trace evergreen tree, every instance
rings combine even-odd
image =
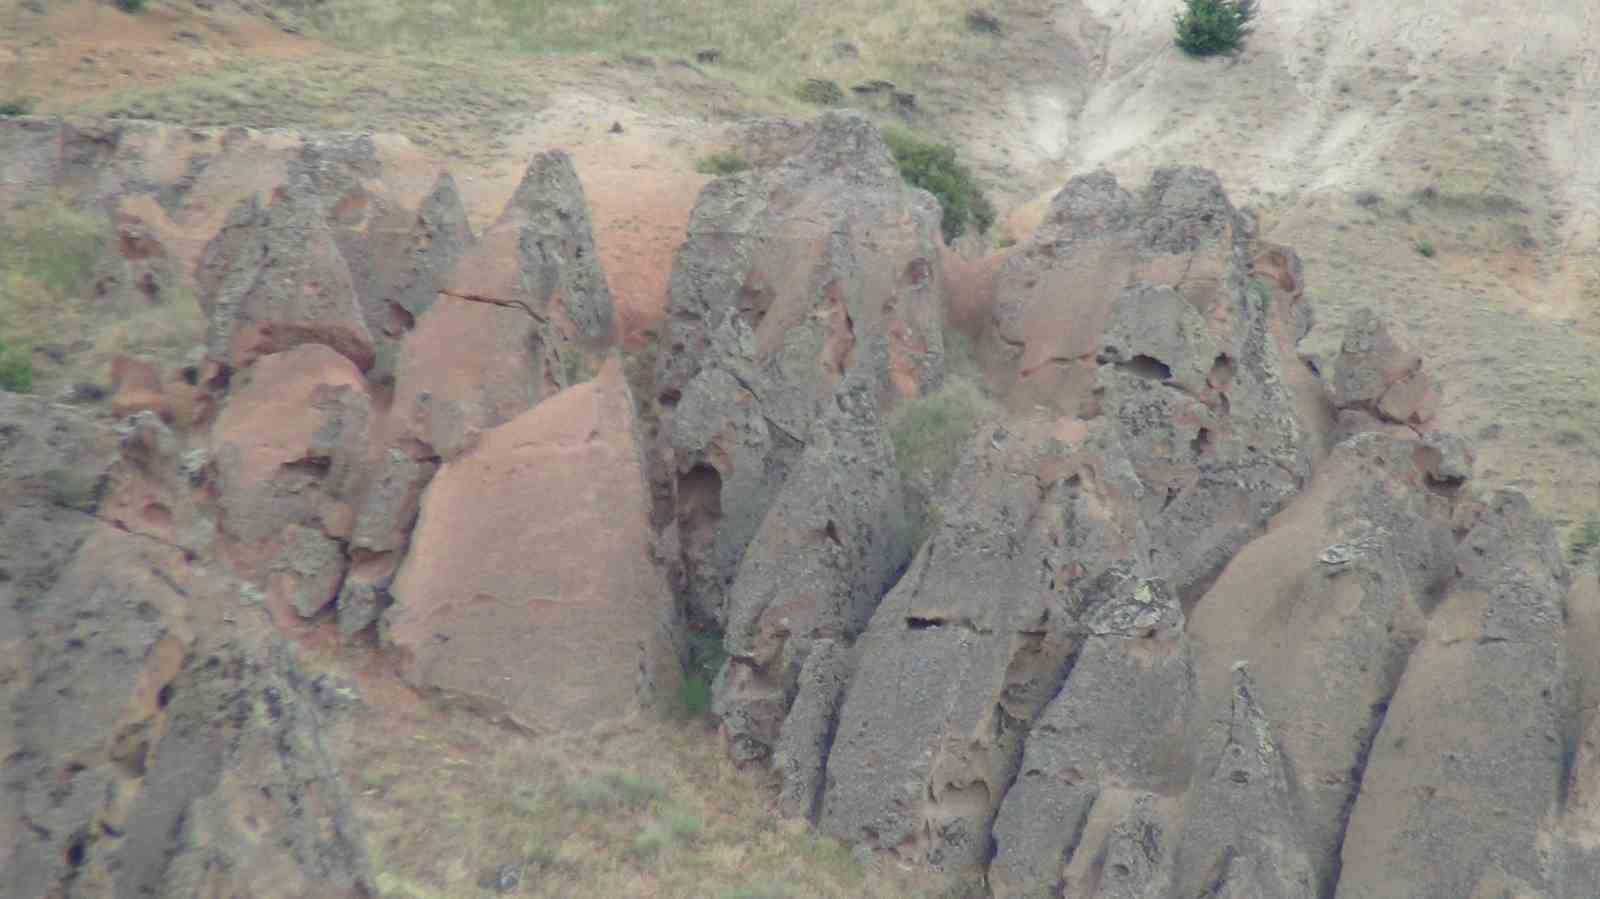
[[[1236,52],[1251,29],[1249,24],[1258,12],[1257,0],[1185,0],[1185,8],[1175,15],[1176,44],[1191,55],[1204,56]]]

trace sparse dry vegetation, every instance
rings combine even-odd
[[[444,726],[373,749],[371,764],[354,786],[374,851],[377,885],[384,899],[440,899],[478,896],[493,881],[515,877],[515,894],[534,897],[840,897],[933,897],[947,885],[929,874],[861,866],[844,845],[800,826],[779,822],[766,806],[771,787],[762,776],[740,772],[717,753],[709,752],[704,724],[646,721],[606,727],[591,733],[538,738],[513,735],[463,713],[452,713]]]
[[[52,198],[39,197],[0,218],[0,383],[7,390],[29,390],[48,384],[104,381],[111,358],[121,353],[150,356],[165,362],[176,362],[203,338],[205,325],[201,310],[190,293],[175,286],[164,295],[133,308],[112,308],[96,303],[93,282],[109,240],[110,222],[96,214],[78,210]]]

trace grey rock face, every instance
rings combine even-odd
[[[982,431],[968,448],[954,478],[942,525],[877,611],[859,644],[862,659],[846,698],[829,761],[820,824],[837,837],[956,869],[984,861],[992,820],[1021,760],[1022,741],[1036,717],[1058,690],[1081,641],[1085,616],[1130,584],[1147,552],[1147,537],[1126,503],[1136,485],[1115,446],[1058,431],[1045,421]]]
[[[541,301],[545,316],[575,330],[565,336],[600,345],[613,338],[615,326],[611,296],[594,243],[587,203],[570,157],[560,150],[537,154],[527,168],[502,218],[503,224],[514,219],[518,224],[517,249],[526,294]]]
[[[200,300],[209,313],[207,348],[211,359],[241,368],[261,355],[279,352],[304,343],[323,343],[346,357],[362,370],[370,368],[375,358],[373,339],[362,316],[351,271],[327,223],[325,205],[309,174],[293,168],[270,205],[262,206],[252,195],[231,211],[224,228],[209,246],[201,263],[201,286],[216,285]]]
[[[758,532],[745,552],[729,595],[725,643],[730,656],[725,673],[718,680],[715,710],[739,760],[748,761],[767,756],[779,735],[778,729],[797,690],[800,671],[816,639],[852,639],[863,630],[877,602],[911,554],[905,499],[889,442],[877,415],[877,398],[869,382],[853,378],[843,384],[817,418],[806,449],[769,508]]]
[[[779,797],[779,808],[787,816],[810,819],[814,817],[824,781],[825,763],[834,735],[839,707],[853,667],[847,648],[837,641],[824,638],[813,642],[799,674],[794,702],[783,722],[773,756],[773,766],[782,775],[782,790]]]
[[[415,212],[395,222],[378,221],[369,226],[368,248],[372,269],[370,288],[362,295],[362,306],[369,329],[380,341],[398,339],[414,327],[416,321],[435,303],[441,283],[473,240],[463,202],[453,178],[446,172],[440,174],[433,188]]]
[[[1231,717],[1225,722],[1226,742],[1212,770],[1199,771],[1186,799],[1183,843],[1177,854],[1177,892],[1181,895],[1202,895],[1209,886],[1212,895],[1239,897],[1283,897],[1287,899],[1310,899],[1318,894],[1283,759],[1267,718],[1253,696],[1254,687],[1243,662],[1234,667]]]
[[[1128,844],[1126,832],[1108,834],[1104,846],[1083,844],[1091,812],[1104,797],[1109,806],[1147,806],[1162,795],[1174,795],[1184,788],[1187,717],[1193,698],[1193,679],[1181,608],[1161,581],[1130,579],[1119,592],[1085,616],[1084,628],[1088,635],[1061,693],[1051,701],[1030,732],[1018,779],[1006,794],[993,828],[998,851],[989,868],[989,884],[997,897],[1051,897],[1061,895],[1069,862],[1078,854],[1091,859],[1103,853],[1129,855],[1129,862],[1112,862],[1128,869],[1124,880],[1144,883],[1146,894],[1156,895],[1160,852]],[[1148,825],[1134,824],[1131,829],[1142,833]]]
[[[377,554],[403,549],[416,518],[423,490],[437,469],[437,463],[430,460],[419,461],[394,448],[386,451],[364,487],[350,542],[351,548]]]
[[[1374,743],[1344,844],[1339,897],[1406,896],[1431,897],[1513,894],[1552,895],[1556,887],[1541,827],[1558,806],[1564,786],[1565,653],[1562,639],[1566,575],[1551,526],[1535,516],[1527,499],[1505,490],[1463,511],[1465,532],[1455,556],[1458,575],[1429,622],[1428,635],[1414,653]]]
[[[654,384],[662,407],[666,492],[674,495],[689,611],[705,622],[726,623],[727,594],[744,551],[793,462],[819,408],[848,376],[868,384],[885,415],[897,401],[936,387],[943,374],[938,208],[930,195],[906,187],[873,125],[860,116],[828,113],[794,137],[793,152],[764,169],[715,181],[702,192],[675,262],[666,325]],[[727,515],[713,522],[685,519],[707,470],[716,476]],[[744,422],[737,437],[724,430],[723,415]]]

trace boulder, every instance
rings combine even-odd
[[[474,449],[444,464],[427,489],[409,551],[390,590],[395,603],[383,617],[388,641],[400,655],[402,676],[413,685],[531,731],[548,732],[624,717],[675,693],[678,671],[670,590],[649,557],[648,499],[633,430],[633,404],[617,361],[610,362],[597,380],[566,390],[503,425],[486,431]]]
[[[211,454],[216,466],[222,529],[244,541],[260,541],[290,524],[312,524],[329,502],[347,501],[366,449],[372,408],[364,381],[353,363],[324,345],[308,344],[265,357],[237,380],[211,432]]]
[[[1331,383],[1339,409],[1354,409],[1369,413],[1380,420],[1422,430],[1432,421],[1438,411],[1439,395],[1432,378],[1422,370],[1422,359],[1405,345],[1373,310],[1361,307],[1349,315]]]

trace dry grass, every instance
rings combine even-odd
[[[806,77],[827,77],[845,84],[875,78],[901,79],[912,85],[929,70],[980,62],[992,52],[996,36],[970,27],[965,20],[972,5],[964,0],[844,0],[826,5],[803,0],[753,0],[741,4],[720,0],[500,0],[351,0],[313,7],[305,20],[311,31],[342,46],[361,50],[435,54],[446,52],[505,55],[558,53],[661,54],[690,60],[702,48],[718,51],[716,66],[763,93],[787,94]],[[1003,0],[989,5],[998,11],[1047,9],[1052,5],[1038,0]]]
[[[95,300],[93,280],[101,265],[110,233],[110,223],[100,215],[78,211],[53,198],[37,198],[0,217],[0,342],[29,351],[36,374],[33,390],[45,395],[68,383],[105,383],[111,359],[120,354],[148,357],[164,363],[175,363],[203,339],[206,323],[196,300],[184,289],[170,289],[158,303],[140,302],[134,309],[114,307]]]
[[[947,887],[925,874],[865,868],[839,843],[798,826],[782,823],[770,812],[771,785],[733,768],[717,751],[702,723],[645,722],[538,740],[513,735],[464,714],[446,714],[437,726],[398,745],[376,746],[355,788],[374,854],[380,895],[394,899],[437,899],[483,895],[492,879],[520,877],[514,895],[541,897],[890,897],[936,896]]]
[[[433,56],[410,58],[332,54],[318,58],[243,62],[152,89],[116,93],[95,102],[85,111],[123,117],[156,119],[194,126],[247,126],[259,128],[306,128],[322,130],[378,130],[405,134],[417,143],[449,156],[463,157],[478,149],[497,150],[516,122],[544,104],[543,95],[513,63]]]

